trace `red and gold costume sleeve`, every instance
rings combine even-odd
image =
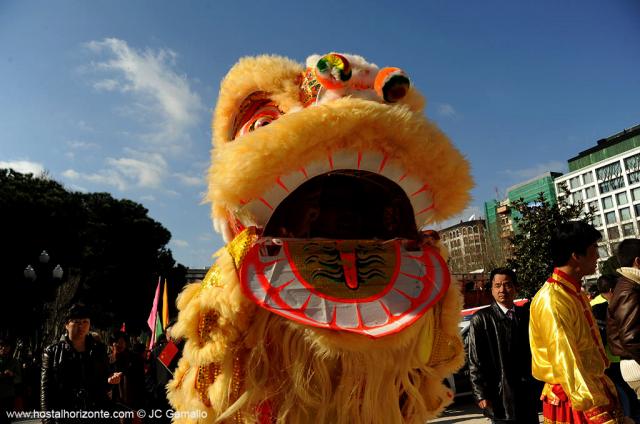
[[[553,276],[547,281],[534,298],[531,305],[530,340],[532,355],[532,371],[535,378],[547,383],[543,395],[554,396],[551,386],[559,384],[571,403],[573,409],[584,412],[588,418],[591,412],[614,410],[617,405],[611,394],[616,392],[610,381],[604,374],[608,361],[592,314],[587,299],[581,294],[579,285],[559,270],[555,270]]]

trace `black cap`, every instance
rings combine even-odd
[[[85,305],[81,304],[74,304],[70,306],[67,312],[65,322],[67,322],[74,319],[91,318],[90,310]]]

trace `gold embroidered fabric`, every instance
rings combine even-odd
[[[221,369],[218,363],[212,363],[207,365],[202,365],[198,367],[196,378],[195,382],[196,390],[201,400],[205,406],[210,407],[211,405],[207,392],[209,387],[215,380],[219,376]]]
[[[532,371],[535,378],[549,384],[560,384],[567,395],[575,410],[584,411],[597,406],[606,406],[609,402],[606,392],[615,393],[615,389],[609,379],[603,373],[608,364],[596,325],[586,300],[576,288],[575,283],[567,279],[566,273],[561,275],[554,272],[553,277],[544,284],[532,301],[529,332],[532,357]]]
[[[201,346],[209,340],[209,335],[212,330],[218,319],[218,314],[214,311],[204,311],[200,313],[198,325],[198,336],[199,342]]]
[[[227,250],[233,259],[237,270],[239,270],[246,254],[254,243],[258,238],[254,227],[249,227],[244,230],[233,239],[226,247]]]
[[[201,288],[222,287],[222,282],[220,268],[215,263],[208,271],[201,283]]]

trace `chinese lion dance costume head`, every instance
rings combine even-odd
[[[332,53],[308,57],[306,67],[277,55],[241,59],[223,80],[213,122],[213,149],[208,192],[214,224],[227,243],[202,282],[187,286],[178,299],[179,319],[171,334],[186,340],[183,356],[169,387],[169,400],[178,413],[176,421],[190,422],[189,411],[206,412],[208,422],[285,423],[421,423],[437,415],[451,400],[451,394],[441,381],[463,362],[463,348],[458,332],[460,297],[458,284],[451,284],[449,272],[435,240],[421,233],[423,225],[451,217],[466,205],[472,183],[467,162],[440,130],[423,116],[424,100],[400,68],[378,68],[360,56]]]

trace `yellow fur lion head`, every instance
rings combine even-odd
[[[188,286],[178,300],[180,315],[174,333],[186,339],[185,352],[170,388],[169,398],[177,410],[205,409],[215,421],[244,422],[421,423],[437,414],[451,399],[441,380],[461,364],[463,350],[457,330],[461,297],[457,285],[450,285],[446,262],[421,233],[422,226],[448,218],[465,208],[472,183],[468,163],[442,132],[424,117],[424,100],[401,68],[380,68],[355,55],[334,53],[310,56],[304,66],[276,55],[240,59],[223,80],[213,122],[213,146],[208,195],[215,227],[229,243],[201,284]]]

